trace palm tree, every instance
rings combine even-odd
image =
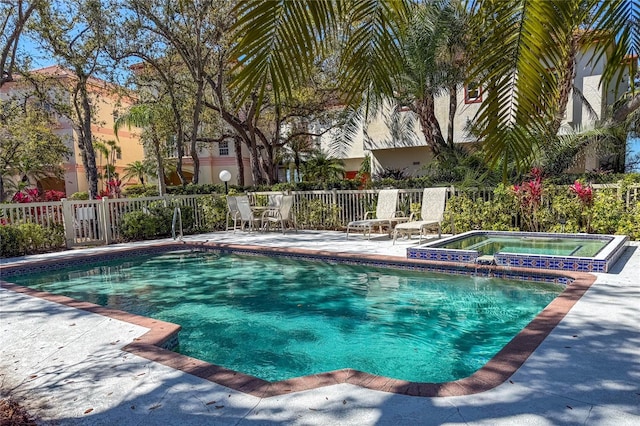
[[[412,0],[385,1],[365,0],[350,2],[319,0],[304,2],[265,2],[261,0],[244,0],[236,10],[238,17],[234,27],[242,36],[234,48],[234,57],[238,58],[236,87],[245,99],[256,92],[262,95],[268,86],[278,97],[290,93],[294,87],[304,81],[320,51],[338,35],[344,38],[341,83],[348,101],[359,103],[362,94],[379,95],[393,95],[393,79],[402,74],[401,47],[414,5]],[[558,100],[558,86],[553,71],[566,66],[566,37],[569,28],[575,28],[575,2],[563,0],[468,0],[464,7],[472,16],[470,34],[475,35],[475,48],[469,57],[470,69],[466,80],[483,82],[486,95],[476,119],[486,159],[491,165],[503,164],[505,174],[509,163],[521,170],[528,168],[534,146],[530,135],[548,125],[550,116],[539,113]],[[603,81],[617,83],[621,64],[627,54],[640,52],[640,30],[637,23],[640,17],[637,0],[582,0],[582,6],[588,11],[590,31],[599,41],[595,46],[595,58],[608,55]],[[623,122],[629,112],[640,108],[640,91],[627,102],[627,110],[621,110],[619,120]]]
[[[344,166],[341,160],[329,157],[327,154],[317,149],[302,165],[303,180],[310,182],[329,182],[333,180],[342,178],[344,175]]]
[[[491,164],[515,164],[519,170],[528,169],[536,144],[531,134],[542,133],[556,117],[560,95],[556,70],[567,70],[568,48],[567,38],[573,36],[577,20],[584,22],[582,42],[595,47],[594,60],[608,55],[602,81],[606,89],[610,82],[615,86],[621,79],[620,66],[628,52],[640,51],[640,32],[636,24],[640,13],[634,0],[585,0],[578,2],[559,0],[528,1],[524,0],[478,0],[472,4],[473,23],[480,54],[473,58],[472,79],[485,82],[486,96],[476,120],[484,144],[486,160]]]
[[[237,17],[233,28],[239,36],[230,56],[238,59],[236,77],[232,84],[245,99],[256,93],[261,99],[268,88],[273,92],[276,100],[289,96],[295,88],[307,82],[315,63],[325,47],[341,45],[342,87],[348,101],[360,103],[363,93],[392,95],[393,89],[391,76],[396,75],[402,71],[400,41],[410,16],[413,2],[409,0],[392,1],[364,0],[345,2],[333,0],[318,0],[302,2],[250,0],[240,2],[236,10]]]
[[[417,8],[403,43],[405,72],[398,77],[395,98],[402,106],[407,107],[417,115],[426,141],[437,155],[445,148],[453,149],[454,140],[453,127],[458,102],[457,98],[459,86],[464,83],[470,38],[468,34],[468,21],[466,10],[455,0],[444,0],[424,4]],[[440,123],[436,116],[436,97],[445,93],[449,95],[449,114],[447,139],[445,140]]]
[[[151,143],[157,166],[158,191],[161,196],[165,194],[166,190],[165,177],[165,169],[163,151],[164,141],[167,140],[168,135],[159,130],[157,124],[161,121],[160,112],[150,104],[138,104],[132,106],[127,113],[122,115],[117,118],[114,124],[114,132],[117,139],[119,130],[122,126],[133,127],[138,127],[145,128],[145,132],[143,135],[143,140],[145,139]]]
[[[137,160],[128,164],[124,169],[125,173],[122,178],[129,179],[135,176],[143,186],[145,183],[144,177],[154,170],[152,168],[150,171],[150,164]]]

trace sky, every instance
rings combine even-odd
[[[640,155],[640,137],[634,137],[636,138],[629,137],[628,140],[628,154],[627,159],[637,155]],[[634,170],[627,170],[629,171],[640,172],[640,166],[636,166]]]

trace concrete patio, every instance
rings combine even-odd
[[[10,395],[25,401],[28,409],[44,423],[89,425],[282,424],[319,425],[479,424],[576,425],[640,425],[640,254],[637,243],[632,243],[609,274],[597,274],[595,283],[518,371],[509,380],[492,390],[469,396],[431,398],[413,397],[370,390],[347,384],[341,384],[269,398],[254,397],[193,376],[120,350],[148,330],[143,327],[0,288],[0,387],[3,396]],[[208,241],[405,257],[405,249],[418,241],[399,240],[395,246],[386,236],[367,240],[355,235],[347,241],[343,232],[302,232],[296,233],[216,233],[185,237],[190,241]],[[69,252],[3,260],[0,265],[67,256]],[[125,244],[81,250],[87,252],[122,249]]]

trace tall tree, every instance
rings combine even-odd
[[[403,43],[404,72],[396,77],[395,101],[402,107],[408,108],[417,115],[426,141],[436,154],[447,148],[453,148],[454,138],[454,119],[457,109],[457,102],[458,89],[465,80],[469,46],[468,27],[466,10],[457,1],[441,0],[422,4],[415,12]],[[448,131],[446,140],[436,114],[436,97],[449,93]]]
[[[128,128],[137,127],[142,129],[141,139],[144,145],[151,148],[155,160],[159,195],[164,195],[166,191],[165,176],[165,160],[164,156],[167,149],[166,142],[173,134],[174,127],[169,124],[172,121],[166,119],[171,116],[170,108],[160,103],[139,103],[131,107],[123,114],[118,117],[114,124],[114,132],[118,138],[118,132],[123,126],[127,126]]]
[[[198,138],[202,123],[202,116],[205,99],[205,89],[208,70],[217,66],[214,60],[214,53],[220,49],[220,42],[225,33],[224,23],[228,18],[229,10],[228,1],[192,0],[183,1],[167,0],[160,2],[153,0],[132,0],[129,5],[135,13],[136,18],[141,30],[151,32],[161,36],[175,54],[181,57],[183,69],[188,73],[193,84],[191,99],[191,118],[189,128],[190,150],[194,166],[193,182],[197,184],[199,176]]]
[[[42,48],[51,53],[52,57],[64,68],[47,80],[50,88],[44,88],[41,93],[58,112],[69,119],[78,138],[78,144],[87,176],[89,188],[89,194],[92,199],[98,195],[98,175],[91,124],[95,122],[92,89],[107,91],[113,89],[94,77],[101,75],[107,75],[109,70],[108,59],[104,53],[107,37],[105,29],[109,24],[108,9],[102,7],[102,3],[91,0],[72,0],[65,2],[51,2],[39,9],[32,23],[32,28],[40,39]],[[57,93],[58,99],[51,99],[51,93]],[[70,93],[70,101],[66,97]]]
[[[0,71],[2,74],[0,77],[0,87],[6,83],[13,80],[13,74],[18,58],[17,52],[20,45],[21,36],[26,25],[35,9],[45,3],[40,0],[14,0],[0,2]]]
[[[70,155],[70,151],[61,138],[54,133],[53,119],[44,111],[37,108],[37,104],[32,102],[10,102],[0,102],[0,202],[5,201],[7,183],[14,183],[18,180],[32,178],[36,179],[46,176],[56,176],[61,174],[60,163]]]

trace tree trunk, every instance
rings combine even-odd
[[[452,84],[449,88],[449,108],[448,125],[447,144],[450,148],[454,148],[454,121],[456,116],[457,108],[457,84]]]
[[[79,83],[80,85],[79,89],[80,95],[81,108],[79,116],[80,123],[79,124],[82,129],[80,136],[82,139],[82,146],[84,147],[83,156],[84,164],[89,186],[89,193],[90,199],[95,199],[98,195],[98,177],[95,153],[93,146],[91,127],[91,122],[92,114],[91,107],[87,90],[87,83],[86,79],[82,79]]]
[[[242,155],[242,145],[240,137],[237,136],[233,138],[234,144],[234,151],[236,156],[237,170],[238,168],[237,184],[242,187],[245,186],[244,173],[244,165]]]
[[[192,179],[193,184],[197,184],[199,180],[199,168],[200,166],[197,145],[198,130],[200,123],[200,118],[202,107],[202,102],[204,86],[204,81],[198,81],[194,109],[193,116],[191,140],[191,156],[193,160],[194,172]]]
[[[4,184],[4,180],[2,176],[0,176],[0,202],[4,202],[5,201],[5,197]]]
[[[184,133],[180,114],[180,110],[178,106],[173,92],[170,93],[171,99],[171,105],[175,120],[176,140],[177,160],[176,171],[182,186],[186,186],[186,180],[185,180],[182,168],[182,159],[184,155]]]
[[[445,146],[445,141],[438,121],[435,115],[435,100],[433,94],[426,94],[422,100],[416,102],[415,107],[426,142],[432,149],[436,155],[440,152],[442,147]]]
[[[258,148],[257,150],[257,145],[254,140],[244,141],[248,146],[250,154],[250,159],[252,175],[253,182],[257,185],[263,183]]]
[[[262,138],[261,142],[263,147],[264,147],[262,151],[263,155],[261,156],[263,176],[266,176],[267,184],[272,185],[278,182],[277,172],[277,168],[274,163],[275,151],[275,146],[277,139],[270,142],[266,138]]]
[[[558,102],[555,107],[557,108],[549,129],[551,136],[556,136],[565,117],[570,94],[573,87],[576,74],[575,62],[578,46],[578,41],[576,37],[571,34],[569,42],[569,48],[565,62],[565,68],[559,71],[558,80],[559,88]]]
[[[166,192],[166,188],[164,168],[164,162],[160,147],[161,145],[160,141],[154,137],[153,142],[154,154],[156,158],[157,166],[158,191],[160,196],[163,196]]]

